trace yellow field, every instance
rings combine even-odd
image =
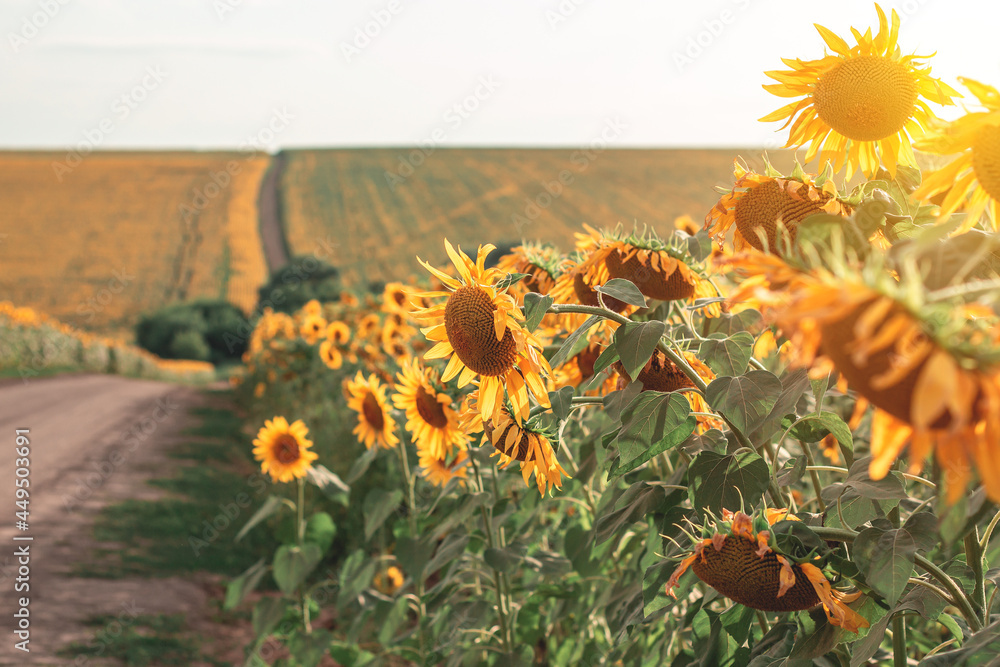
[[[63,153],[0,153],[0,206],[4,212],[0,238],[0,298],[40,309],[73,326],[131,337],[131,328],[139,316],[172,301],[201,297],[226,297],[247,311],[255,305],[257,287],[267,278],[258,230],[256,203],[259,182],[268,163],[268,156],[249,158],[237,153],[107,153],[89,155],[69,171],[52,167],[66,159]]]
[[[567,250],[584,221],[594,226],[645,224],[664,231],[683,213],[701,221],[718,198],[714,185],[731,186],[733,157],[742,154],[750,166],[762,168],[759,150],[609,150],[602,151],[564,150],[439,149],[428,155],[401,149],[291,151],[282,181],[284,222],[290,246],[295,254],[310,254],[330,242],[337,244],[327,260],[339,269],[346,284],[362,286],[379,281],[399,280],[421,272],[414,255],[438,264],[445,259],[442,236],[472,252],[478,243],[513,243],[527,237],[555,243]],[[792,157],[785,151],[771,155],[776,168],[790,170]]]

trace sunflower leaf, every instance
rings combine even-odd
[[[743,374],[752,355],[754,340],[753,336],[747,332],[741,331],[728,336],[720,333],[711,334],[707,339],[702,341],[699,350],[699,355],[717,376],[738,376]]]
[[[374,533],[398,507],[403,497],[402,491],[397,489],[389,492],[378,489],[372,489],[366,496],[363,503],[365,538],[370,539]]]
[[[525,328],[530,332],[534,331],[539,325],[547,311],[554,301],[553,297],[532,292],[524,295],[524,304]]]
[[[592,327],[600,322],[603,318],[598,315],[592,315],[571,334],[566,339],[561,347],[549,361],[551,367],[554,369],[563,364],[570,358],[580,351],[588,342],[584,336]],[[578,349],[577,345],[582,342],[582,344]]]
[[[291,595],[315,568],[322,558],[322,552],[318,544],[306,543],[301,546],[283,545],[276,551],[273,562],[273,575],[278,588],[286,595]]]
[[[649,360],[657,346],[665,330],[665,324],[661,321],[648,321],[646,322],[630,322],[623,325],[615,332],[614,337],[615,346],[618,351],[619,357],[627,373],[632,380],[636,380],[640,371]]]
[[[913,571],[915,554],[919,551],[926,551],[934,547],[937,542],[934,517],[930,513],[922,512],[911,516],[902,528],[887,530],[871,527],[860,532],[854,543],[853,558],[869,586],[884,597],[891,604],[895,604],[904,590]]]
[[[691,495],[695,508],[702,513],[707,509],[720,516],[723,508],[735,511],[742,508],[750,510],[756,505],[768,487],[770,470],[766,462],[757,454],[745,450],[737,455],[723,455],[710,451],[702,451],[693,460],[688,471]]]
[[[775,404],[782,390],[782,383],[774,374],[764,370],[756,370],[738,377],[718,377],[709,384],[705,392],[705,397],[710,406],[724,415],[728,421],[745,434],[750,432],[762,424]]]
[[[276,496],[269,496],[264,503],[254,514],[240,530],[235,537],[234,541],[239,542],[251,529],[277,512],[284,504],[281,498]]]
[[[559,420],[564,420],[568,417],[572,407],[572,399],[574,395],[574,388],[571,386],[566,386],[555,392],[549,392],[548,395],[553,412]]]
[[[252,625],[255,635],[259,638],[267,636],[277,625],[282,618],[286,610],[286,601],[279,597],[267,596],[258,601],[252,613]]]
[[[690,413],[690,404],[681,393],[641,392],[622,412],[622,427],[612,444],[618,448],[619,456],[609,471],[609,479],[625,474],[659,454],[685,441],[697,426],[697,421]]]
[[[350,487],[337,475],[322,465],[314,465],[308,469],[307,476],[307,480],[321,490],[326,497],[346,507],[349,503]]]
[[[841,453],[845,460],[847,466],[853,466],[854,454],[853,436],[850,427],[843,420],[840,416],[832,412],[823,412],[818,415],[818,421],[832,433],[837,440],[840,448]]]
[[[768,439],[775,433],[785,416],[789,413],[794,413],[796,404],[809,386],[808,372],[802,368],[792,372],[784,374],[780,379],[782,388],[773,406],[765,419],[747,435],[751,442],[756,446]]]
[[[613,278],[603,285],[596,286],[596,291],[614,298],[627,304],[643,308],[647,307],[647,303],[645,298],[639,289],[629,280],[618,278]]]
[[[223,608],[226,610],[231,610],[235,608],[245,599],[246,595],[255,590],[268,568],[263,557],[253,565],[237,577],[228,583]]]

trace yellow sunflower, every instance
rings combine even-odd
[[[304,319],[299,332],[302,338],[311,345],[316,343],[322,337],[326,330],[327,326],[326,320],[320,315],[312,314],[308,314]]]
[[[968,214],[960,231],[967,230],[976,224],[983,212],[988,210],[994,229],[1000,230],[1000,148],[1000,92],[995,88],[967,78],[959,78],[980,102],[986,111],[970,112],[952,122],[935,126],[925,138],[915,144],[918,149],[932,153],[946,155],[961,153],[945,166],[925,176],[922,184],[914,194],[915,197],[928,199],[937,195],[944,195],[939,216],[947,217],[961,208]]]
[[[706,227],[718,243],[722,244],[733,225],[733,247],[738,252],[750,246],[758,250],[781,253],[790,243],[794,243],[799,223],[809,216],[821,213],[843,216],[851,214],[851,207],[840,200],[832,180],[801,173],[796,177],[779,176],[768,164],[765,175],[750,171],[738,161],[734,161],[735,184],[731,192],[723,196],[706,217]],[[788,233],[787,241],[778,237],[781,226]]]
[[[836,369],[853,389],[876,408],[872,424],[870,477],[880,479],[886,475],[903,449],[909,444],[910,472],[918,473],[932,448],[946,476],[948,502],[954,502],[965,491],[974,463],[990,498],[1000,500],[1000,389],[1000,355],[994,333],[1000,324],[986,308],[957,304],[925,305],[920,313],[903,298],[915,292],[887,277],[879,285],[859,274],[820,268],[808,270],[793,267],[775,256],[734,258],[731,264],[753,274],[731,298],[753,300],[790,340],[798,364],[812,367],[817,377]]]
[[[496,267],[503,272],[528,274],[528,277],[517,283],[513,291],[517,296],[523,298],[523,293],[532,292],[547,295],[554,285],[557,272],[556,268],[560,258],[558,252],[551,246],[528,242],[524,242],[522,245],[512,248],[510,252],[499,259]]]
[[[493,455],[499,456],[499,468],[504,469],[516,460],[520,462],[524,484],[528,485],[533,472],[538,490],[543,497],[550,487],[562,488],[562,476],[569,477],[568,473],[560,466],[547,434],[528,425],[521,426],[513,419],[505,407],[501,412],[496,424],[489,422],[483,424],[486,437],[496,450]]]
[[[861,595],[834,590],[822,569],[811,562],[801,562],[775,551],[770,531],[766,529],[755,531],[755,518],[741,512],[733,513],[724,510],[722,522],[715,523],[713,536],[698,542],[692,554],[681,561],[666,584],[666,593],[675,598],[674,588],[678,587],[681,576],[690,568],[702,580],[721,594],[746,607],[767,612],[782,612],[807,610],[821,605],[830,623],[855,633],[871,624],[846,604],[857,599]],[[758,525],[770,525],[784,519],[799,520],[781,509],[756,518]]]
[[[339,346],[343,346],[347,345],[351,337],[350,329],[347,324],[341,321],[333,321],[328,324],[325,334],[327,339]]]
[[[566,386],[578,387],[593,378],[595,374],[595,364],[608,343],[593,342],[557,368],[553,369],[552,383],[554,390]],[[614,375],[605,371],[606,379],[592,389],[588,390],[585,394],[602,396],[614,391],[616,382]],[[595,337],[590,339],[595,342]]]
[[[401,588],[404,581],[404,575],[402,571],[398,566],[393,565],[388,567],[385,571],[376,572],[373,579],[373,585],[377,590],[385,595],[392,596]]]
[[[870,29],[863,33],[851,28],[857,44],[853,47],[827,28],[815,25],[825,43],[834,53],[817,60],[782,59],[792,70],[765,72],[778,83],[763,86],[769,92],[783,98],[801,98],[760,119],[765,122],[787,119],[782,129],[792,124],[786,147],[799,147],[810,143],[805,160],[810,163],[819,154],[821,162],[832,161],[837,172],[846,164],[848,179],[857,167],[869,177],[875,176],[881,161],[894,178],[897,164],[915,165],[910,140],[921,137],[929,122],[935,118],[925,100],[948,106],[959,93],[930,75],[930,69],[921,62],[926,56],[902,56],[897,41],[900,20],[893,10],[891,25],[881,7],[876,3],[880,31],[873,37]]]
[[[468,456],[464,443],[446,454],[439,456],[427,448],[418,443],[417,449],[421,474],[427,481],[436,486],[443,487],[452,479],[456,477],[465,480],[467,473],[466,463]]]
[[[401,282],[391,282],[385,285],[382,298],[382,310],[386,312],[404,312],[409,306],[408,290]]]
[[[394,447],[400,442],[395,432],[396,424],[389,412],[385,394],[386,388],[373,373],[366,380],[359,370],[354,379],[345,381],[345,393],[348,399],[348,407],[358,413],[358,423],[353,432],[358,438],[369,449],[375,444],[385,449]]]
[[[479,246],[476,263],[445,240],[445,248],[461,276],[456,279],[420,260],[421,264],[446,286],[447,291],[437,291],[420,295],[430,298],[447,296],[446,303],[413,312],[415,318],[436,323],[421,330],[429,340],[438,342],[425,355],[425,360],[451,357],[441,379],[444,383],[458,375],[458,385],[462,388],[478,376],[480,396],[479,407],[483,416],[496,418],[503,405],[505,389],[515,410],[515,416],[520,423],[529,415],[529,392],[542,406],[549,407],[549,400],[541,374],[551,373],[548,364],[542,355],[540,342],[518,322],[523,316],[513,297],[504,290],[498,290],[495,284],[506,275],[496,268],[486,269],[484,265],[487,256],[495,247],[491,245]]]
[[[283,416],[277,416],[270,420],[266,420],[253,443],[253,453],[255,460],[260,461],[262,472],[268,473],[275,482],[288,482],[305,476],[318,455],[310,449],[314,443],[307,439],[308,429],[301,420],[297,420],[290,425]]]
[[[320,344],[319,353],[320,357],[327,366],[332,369],[339,369],[343,364],[343,355],[338,348],[334,341],[327,339]]]
[[[396,392],[392,397],[395,407],[405,411],[407,419],[405,429],[412,434],[416,447],[425,449],[430,457],[443,460],[453,448],[464,446],[468,439],[458,424],[458,414],[454,408],[454,401],[449,395],[436,389],[437,375],[432,369],[422,369],[419,362],[415,358],[404,365],[397,377]]]

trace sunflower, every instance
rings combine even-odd
[[[1000,230],[1000,144],[1000,92],[995,88],[967,78],[959,78],[980,102],[986,111],[970,112],[952,122],[934,127],[928,136],[916,143],[916,147],[927,152],[944,155],[962,153],[945,166],[925,176],[922,184],[914,194],[915,197],[928,199],[936,195],[945,195],[941,205],[940,216],[947,217],[960,208],[968,213],[961,232],[974,226],[984,211],[988,209],[994,230]]]
[[[274,482],[288,482],[305,476],[318,455],[310,449],[314,443],[307,439],[308,429],[301,420],[297,420],[290,425],[283,416],[277,416],[270,420],[266,420],[253,443],[253,453],[255,460],[260,461],[262,472],[268,473]]]
[[[604,284],[611,278],[628,279],[648,298],[664,301],[682,300],[718,296],[716,289],[701,273],[694,260],[684,249],[682,239],[674,237],[669,241],[663,241],[650,231],[641,235],[635,233],[627,234],[619,227],[614,230],[601,232],[597,247],[591,251],[580,267],[589,285]]]
[[[658,348],[637,375],[636,381],[643,383],[642,391],[674,392],[679,391],[684,393],[692,410],[701,413],[710,413],[710,408],[701,394],[696,391],[694,382],[672,361]],[[697,358],[693,353],[685,351],[683,355],[688,364],[705,382],[709,383],[716,378],[712,370]],[[618,376],[617,389],[623,389],[632,382],[624,367],[619,360],[612,365]],[[721,419],[713,417],[698,416],[697,420],[702,431],[712,428],[722,429],[723,423]]]
[[[834,53],[817,60],[782,59],[792,70],[765,72],[778,83],[763,86],[769,92],[783,98],[801,98],[760,119],[763,123],[787,119],[782,129],[792,124],[786,148],[810,144],[805,160],[810,163],[819,153],[821,162],[832,161],[837,172],[846,164],[849,178],[857,166],[870,178],[877,173],[881,159],[891,176],[895,176],[897,163],[915,165],[910,140],[921,136],[929,123],[935,118],[925,100],[948,106],[959,93],[930,75],[930,68],[923,65],[924,56],[902,56],[897,42],[900,21],[896,11],[892,12],[891,27],[882,8],[876,3],[880,31],[873,37],[870,29],[863,34],[852,28],[857,44],[853,47],[827,28],[815,25],[825,43]]]
[[[392,313],[403,312],[410,306],[407,288],[401,282],[390,282],[384,287],[382,298],[382,311]]]
[[[734,189],[719,200],[705,218],[709,233],[721,245],[730,229],[735,225],[733,233],[733,246],[738,253],[749,245],[758,250],[780,253],[795,240],[799,223],[809,216],[822,213],[843,216],[850,215],[851,207],[839,199],[834,183],[823,175],[816,177],[803,173],[797,167],[795,175],[786,178],[766,163],[765,175],[750,171],[737,160],[734,164]],[[779,237],[779,226],[788,232],[788,240]]]
[[[802,611],[821,605],[830,623],[855,633],[871,624],[845,603],[859,598],[857,593],[847,594],[834,590],[822,569],[812,562],[795,559],[788,555],[777,552],[769,531],[765,527],[782,520],[799,520],[785,510],[773,511],[755,518],[742,512],[732,513],[724,510],[723,520],[705,529],[712,532],[712,536],[698,541],[692,554],[682,560],[666,584],[666,593],[676,599],[675,590],[682,575],[690,568],[702,580],[721,594],[746,607],[767,612]],[[764,529],[755,531],[757,526]]]
[[[877,480],[885,476],[908,443],[911,473],[918,473],[932,448],[946,476],[948,502],[954,503],[965,490],[974,463],[990,498],[1000,500],[1000,417],[1000,351],[994,336],[999,322],[987,309],[962,303],[912,304],[915,293],[906,280],[899,284],[885,272],[880,282],[865,273],[839,267],[806,269],[794,267],[774,256],[757,256],[732,259],[732,265],[754,273],[731,298],[754,300],[791,341],[798,365],[811,366],[816,377],[836,369],[851,387],[876,408],[872,420],[870,477]]]
[[[404,581],[404,576],[402,570],[397,566],[393,565],[388,567],[385,571],[376,572],[373,579],[373,585],[377,590],[385,595],[393,595],[401,588]]]
[[[321,315],[315,314],[307,314],[303,321],[299,332],[302,338],[310,345],[315,344],[325,332],[327,326],[327,322]]]
[[[439,456],[418,443],[417,449],[421,474],[427,481],[436,486],[443,487],[453,478],[464,480],[467,474],[466,463],[468,455],[464,444],[443,455]]]
[[[385,393],[387,388],[381,384],[375,374],[370,374],[367,381],[359,370],[354,379],[345,381],[345,393],[348,399],[348,407],[358,413],[358,423],[353,432],[358,438],[369,449],[376,443],[384,449],[395,447],[400,441],[395,433],[396,423],[389,413]]]
[[[557,251],[553,247],[536,243],[525,242],[518,246],[512,248],[510,252],[499,259],[497,267],[501,272],[527,274],[528,277],[516,284],[512,292],[522,299],[524,293],[531,292],[547,295],[555,283],[555,278],[558,273],[557,267],[560,259]]]
[[[529,423],[522,426],[515,421],[507,409],[503,408],[496,423],[488,421],[483,425],[486,437],[495,449],[494,455],[499,456],[499,468],[504,469],[516,460],[520,462],[524,484],[528,485],[533,472],[539,492],[543,496],[550,487],[562,488],[562,476],[569,477],[568,473],[559,464],[547,434]]]
[[[305,304],[302,308],[303,314],[307,316],[322,316],[322,305],[317,299],[312,299]]]
[[[362,339],[373,337],[376,333],[380,331],[381,323],[379,316],[374,313],[369,313],[359,321],[355,330],[356,337]]]
[[[595,366],[596,362],[608,343],[598,342],[599,338],[591,338],[591,343],[559,367],[553,369],[552,386],[557,389],[566,386],[578,387],[595,377]],[[606,375],[605,380],[584,394],[588,395],[605,395],[615,390],[615,382],[614,375],[604,371]]]
[[[549,407],[549,402],[542,375],[550,373],[548,363],[542,355],[540,342],[518,322],[523,316],[513,297],[495,286],[506,274],[495,268],[486,269],[484,265],[487,256],[495,247],[491,245],[479,246],[476,263],[445,240],[445,247],[461,278],[456,279],[418,259],[422,265],[444,284],[447,289],[420,295],[430,298],[447,296],[446,303],[413,312],[415,318],[435,323],[422,330],[428,340],[438,342],[425,355],[425,359],[451,357],[441,379],[446,382],[458,375],[458,384],[461,388],[479,376],[480,406],[482,417],[497,417],[503,405],[505,389],[515,409],[515,416],[520,424],[528,416],[530,392],[541,406]]]
[[[463,447],[468,439],[458,425],[458,415],[454,408],[454,401],[448,394],[437,390],[437,374],[431,369],[422,369],[419,362],[415,358],[404,365],[397,377],[396,392],[392,398],[395,407],[405,411],[407,420],[405,429],[412,434],[417,447],[425,449],[429,456],[438,459],[443,459],[454,447]]]
[[[339,346],[343,346],[347,345],[351,337],[350,329],[347,324],[341,321],[333,321],[328,324],[325,334],[326,338]]]
[[[344,359],[342,354],[334,342],[334,341],[327,339],[320,344],[319,354],[324,363],[330,368],[335,370],[341,368]]]

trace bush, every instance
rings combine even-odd
[[[173,304],[142,318],[136,328],[137,343],[150,352],[167,359],[190,359],[210,362],[217,364],[240,359],[246,349],[249,324],[241,311],[230,303],[220,300],[201,300],[188,303]]]
[[[323,302],[338,300],[341,290],[337,268],[310,255],[293,257],[288,264],[275,272],[267,283],[258,290],[258,312],[269,306],[272,310],[291,314],[313,299]]]

